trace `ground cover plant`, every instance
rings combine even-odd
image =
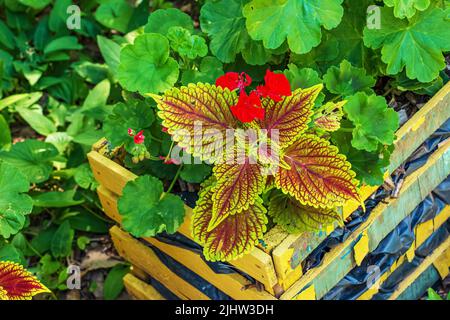
[[[291,233],[319,230],[340,220],[339,207],[348,199],[358,199],[361,185],[382,185],[397,129],[448,81],[448,58],[450,31],[450,2],[446,0],[403,1],[343,0],[224,0],[192,1],[102,0],[73,2],[69,0],[0,0],[0,262],[0,299],[12,297],[1,270],[18,269],[17,278],[34,275],[40,283],[32,293],[53,291],[45,297],[116,299],[123,289],[121,279],[130,269],[114,253],[108,234],[112,222],[103,215],[95,192],[97,185],[85,157],[93,145],[103,137],[109,157],[137,174],[139,178],[127,185],[119,202],[124,228],[135,236],[153,236],[163,232],[174,233],[185,219],[185,193],[199,195],[192,219],[193,237],[204,245],[204,256],[211,261],[228,261],[241,256],[253,248],[267,229],[276,223]],[[224,162],[223,155],[214,151],[228,142],[227,129],[234,129],[233,163]],[[276,152],[261,156],[261,144]],[[79,287],[77,281],[78,269],[83,277]],[[203,127],[195,132],[197,122]],[[17,297],[31,298],[31,293]]]

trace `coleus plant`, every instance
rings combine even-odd
[[[216,85],[199,83],[168,90],[162,96],[150,94],[157,103],[159,117],[173,139],[182,149],[196,157],[214,164],[213,175],[204,182],[192,218],[192,232],[195,239],[204,246],[204,255],[210,261],[226,261],[234,259],[250,251],[266,231],[267,213],[277,222],[285,226],[287,230],[298,231],[309,227],[316,228],[335,220],[338,216],[336,209],[349,199],[360,201],[357,181],[349,163],[329,141],[319,136],[319,132],[329,127],[321,124],[331,122],[331,132],[339,125],[341,109],[345,102],[327,104],[315,115],[313,108],[316,100],[322,89],[321,84],[305,89],[298,88],[292,92],[286,76],[267,71],[264,86],[258,86],[248,94],[245,90],[251,83],[250,77],[244,73],[229,73],[217,80]],[[212,151],[215,147],[223,150],[231,140],[239,142],[233,145],[231,155]],[[242,128],[258,131],[256,141],[242,135]],[[260,146],[271,146],[271,154],[261,152]],[[263,203],[263,198],[268,199],[268,212]],[[231,131],[235,133],[233,137],[226,133]]]
[[[50,291],[34,276],[21,265],[17,263],[6,261],[0,261],[0,300],[31,300],[33,296],[42,293],[49,293]]]

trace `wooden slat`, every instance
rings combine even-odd
[[[450,83],[448,83],[424,106],[405,124],[396,133],[395,149],[391,157],[391,162],[386,175],[387,176],[394,171],[433,133],[450,117]],[[285,289],[289,288],[294,282],[302,276],[301,262],[334,230],[333,226],[325,232],[307,232],[297,235],[287,235],[281,243],[275,247],[272,254],[275,267],[280,283]],[[359,203],[353,200],[349,200],[345,205],[343,209],[343,217],[346,218],[359,207]],[[378,186],[363,186],[361,190],[361,198],[365,200],[378,189]]]
[[[154,287],[144,282],[133,275],[134,274],[128,273],[123,279],[125,287],[129,294],[133,297],[138,300],[166,300]]]
[[[435,218],[431,220],[433,227],[431,230],[428,228],[422,229],[424,233],[420,238],[417,238],[417,230],[416,233],[416,237],[411,247],[408,251],[411,250],[414,252],[416,248],[420,247],[432,234],[432,233],[440,228],[450,217],[450,205],[447,205]],[[403,255],[399,257],[395,263],[391,266],[390,270],[388,270],[381,275],[379,281],[356,299],[361,300],[370,300],[374,295],[378,293],[379,288],[386,279],[400,266],[407,261],[412,259],[413,255],[409,260],[408,257],[409,251]],[[429,224],[428,222],[425,224]]]
[[[415,268],[413,272],[406,277],[398,286],[389,299],[390,300],[402,299],[400,300],[408,299],[409,294],[406,294],[407,290],[411,290],[415,292],[414,295],[417,295],[417,291],[420,294],[416,288],[414,288],[414,284],[427,269],[431,267],[434,262],[442,256],[447,256],[447,251],[450,250],[450,238],[448,238],[428,256],[424,260],[419,266]],[[417,286],[423,287],[421,284],[417,283]],[[426,281],[428,277],[422,280]],[[428,286],[433,283],[427,283]],[[415,296],[410,298],[416,298]]]
[[[172,292],[181,299],[186,300],[209,300],[209,297],[199,290],[174,273],[163,264],[152,250],[141,243],[119,228],[115,226],[110,229],[111,237],[118,252],[123,258],[144,271],[163,284]]]
[[[388,203],[381,202],[374,208],[366,221],[360,225],[358,229],[353,232],[345,242],[338,245],[325,255],[321,265],[308,271],[282,295],[281,299],[291,299],[298,295],[302,290],[310,285],[314,285],[317,299],[319,299],[342,279],[356,264],[354,257],[353,248],[363,233],[366,233],[369,238],[368,250],[371,251],[375,249],[383,238],[402,220],[441,182],[450,174],[450,141],[447,141],[437,150],[430,156],[426,164],[407,177],[397,199],[390,199]]]
[[[136,178],[137,176],[122,167],[113,161],[105,157],[94,151],[88,154],[90,164],[96,178],[100,185],[97,191],[104,210],[107,215],[118,223],[121,221],[120,215],[117,209],[117,194],[121,194],[123,188],[127,182]],[[235,260],[230,263],[240,270],[246,273],[263,284],[267,292],[273,295],[278,295],[282,293],[282,288],[278,285],[278,281],[271,256],[257,247],[253,251],[244,257]],[[186,217],[183,224],[180,227],[178,231],[192,240],[191,229],[190,224],[192,212],[191,208],[185,206]]]

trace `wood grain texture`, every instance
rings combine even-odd
[[[133,275],[134,274],[128,273],[123,279],[125,287],[127,291],[134,299],[139,300],[166,300],[154,287],[146,283]]]

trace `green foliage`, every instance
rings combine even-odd
[[[439,73],[445,66],[445,61],[442,51],[450,51],[450,45],[447,40],[450,36],[449,22],[446,11],[439,8],[431,8],[423,12],[418,12],[415,16],[410,19],[399,20],[395,18],[392,8],[381,8],[381,29],[369,29],[366,27],[364,31],[364,43],[369,47],[376,49],[381,48],[382,57],[382,61],[388,65],[386,71],[388,75],[394,75],[399,73],[405,69],[408,77],[412,79],[417,79],[422,82],[429,82],[438,77]]]
[[[246,19],[246,26],[251,37],[255,40],[262,40],[266,48],[275,49],[279,47],[287,40],[290,49],[297,54],[307,53],[321,42],[321,26],[328,30],[338,26],[343,15],[342,0],[286,0],[252,0],[243,8],[243,14]]]
[[[163,186],[160,180],[154,177],[148,176],[141,176],[134,181],[128,182],[123,191],[123,195],[119,198],[118,205],[119,211],[123,218],[122,223],[124,228],[136,237],[147,236],[154,236],[163,231],[170,233],[174,233],[184,220],[184,205],[182,200],[178,197],[172,194],[163,193]]]
[[[173,58],[169,57],[169,43],[166,37],[159,34],[143,34],[136,38],[134,44],[129,44],[122,49],[120,55],[120,63],[118,71],[118,77],[119,81],[124,88],[131,91],[137,91],[142,94],[149,93],[157,93],[162,92],[172,87],[177,80],[179,72],[178,68],[178,64]]]
[[[32,211],[33,203],[30,197],[24,193],[28,192],[29,186],[28,180],[14,167],[8,164],[0,162],[0,231],[0,235],[7,238],[21,230],[24,227],[26,216]]]
[[[392,109],[388,107],[384,98],[374,95],[369,96],[361,92],[348,98],[348,103],[344,106],[344,110],[353,124],[351,145],[358,150],[376,151],[378,147],[379,143],[386,145],[391,145],[395,137],[395,132],[399,125],[399,118],[397,113]]]
[[[105,280],[103,291],[105,301],[106,300],[115,300],[120,294],[124,290],[123,278],[130,270],[129,266],[123,265],[117,265],[110,270]]]

